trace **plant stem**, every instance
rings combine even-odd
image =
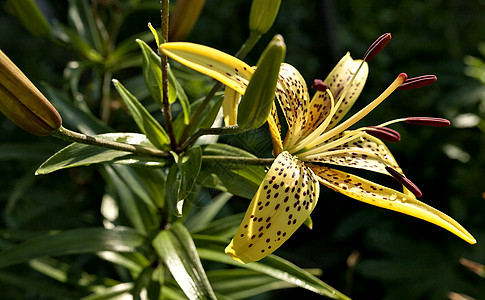
[[[52,135],[56,137],[68,141],[72,142],[76,142],[89,145],[97,146],[110,149],[130,152],[142,155],[152,156],[159,157],[170,157],[171,155],[167,152],[157,149],[142,146],[123,143],[108,140],[93,136],[90,136],[69,130],[61,126],[58,131]]]
[[[231,126],[216,128],[200,128],[187,140],[179,147],[178,151],[180,152],[182,151],[201,136],[206,135],[219,135],[236,134],[242,132],[243,130],[241,129],[236,125],[232,126]]]
[[[177,144],[174,133],[172,123],[172,118],[168,96],[168,60],[167,55],[161,54],[161,60],[162,82],[162,99],[163,111],[166,123],[167,131],[171,142],[171,146],[172,150],[177,149]],[[161,15],[162,29],[161,27],[162,35],[164,41],[168,41],[169,22],[169,0],[161,0],[162,6]]]
[[[260,158],[240,157],[218,156],[214,156],[208,155],[210,156],[204,156],[202,157],[202,161],[206,163],[221,164],[219,163],[223,162],[227,164],[248,165],[252,165],[265,166],[270,165],[274,162],[274,158]]]
[[[217,91],[222,87],[222,83],[216,82],[202,103],[192,116],[188,125],[185,127],[180,139],[180,141],[185,141],[179,149],[185,149],[190,143],[186,145],[188,141],[192,142],[196,140],[192,138],[197,134],[197,132],[188,140],[186,140],[192,128],[197,121],[201,116],[210,101],[214,96]],[[252,49],[259,40],[262,35],[252,32],[248,38],[235,55],[238,59],[244,59],[247,55]]]

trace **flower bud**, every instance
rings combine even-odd
[[[170,41],[179,41],[184,39],[190,32],[198,19],[203,7],[205,3],[205,0],[177,0],[175,3],[175,7],[172,15],[170,19],[170,32],[169,37]]]
[[[251,31],[260,34],[264,34],[270,29],[274,22],[278,13],[281,2],[281,0],[253,0],[251,7],[249,21],[249,27]]]
[[[10,59],[0,50],[0,112],[2,113],[13,122],[30,133],[42,136],[50,135],[60,128],[62,124],[62,120],[58,112],[44,96]]]
[[[267,119],[272,107],[275,97],[276,87],[281,64],[284,60],[286,52],[286,47],[282,35],[276,35],[268,45],[259,59],[256,70],[251,78],[244,95],[238,107],[237,122],[240,128],[247,130],[257,128],[263,125]]]

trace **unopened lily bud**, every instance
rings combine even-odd
[[[170,19],[170,32],[169,37],[170,41],[179,41],[184,39],[190,32],[198,19],[203,7],[205,3],[205,0],[177,0],[175,3],[175,7],[172,15]]]
[[[282,35],[276,35],[268,45],[259,59],[256,70],[251,78],[247,88],[238,108],[237,122],[240,128],[248,130],[262,126],[268,117],[275,98],[276,87],[281,64],[284,60],[286,52],[286,47]]]
[[[33,134],[42,136],[51,135],[60,128],[62,124],[62,120],[58,112],[44,96],[10,59],[0,50],[0,112],[20,127]]]
[[[278,13],[281,2],[281,0],[253,0],[251,7],[249,21],[249,27],[251,31],[260,34],[264,34],[270,29],[274,22]]]

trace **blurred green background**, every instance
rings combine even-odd
[[[302,267],[323,269],[322,280],[355,299],[446,299],[449,292],[463,293],[477,299],[485,299],[485,281],[458,263],[461,257],[485,263],[485,106],[484,46],[479,44],[485,42],[485,1],[436,0],[420,1],[334,1],[284,0],[275,24],[245,61],[253,65],[273,34],[282,34],[287,45],[286,61],[298,68],[310,86],[314,78],[325,79],[326,75],[348,50],[355,59],[361,57],[371,43],[382,33],[392,32],[391,43],[370,64],[370,74],[365,88],[354,108],[359,109],[379,95],[401,71],[411,76],[435,74],[439,80],[428,88],[396,92],[359,124],[374,125],[399,117],[418,116],[444,117],[452,120],[452,127],[432,128],[398,124],[392,127],[402,134],[401,142],[388,145],[404,171],[424,192],[421,200],[453,217],[472,233],[478,241],[477,245],[469,245],[442,229],[414,218],[363,204],[327,189],[322,189],[318,205],[313,214],[313,231],[303,227],[275,253]],[[105,188],[94,168],[81,168],[62,171],[46,176],[33,176],[34,169],[65,144],[52,138],[40,138],[24,132],[0,115],[0,228],[23,230],[30,229],[66,229],[101,224],[100,200]],[[39,87],[43,81],[59,89],[68,87],[63,76],[65,65],[77,55],[31,35],[5,8],[5,1],[0,1],[0,47]],[[233,54],[249,34],[247,27],[250,1],[207,0],[200,18],[186,40],[211,46]],[[271,156],[271,146],[266,129],[262,129],[222,140],[263,157]],[[160,26],[158,10],[145,10],[131,15],[120,32],[120,40],[145,30],[148,22]],[[38,0],[50,21],[66,22],[67,1]],[[292,289],[267,294],[257,299],[311,299],[317,296],[301,289]],[[96,273],[113,272],[109,267],[87,256],[69,258],[80,268]],[[0,290],[3,296],[24,294],[24,288],[12,286],[0,270]],[[130,130],[127,118],[120,113],[115,115],[111,125],[118,130]],[[231,201],[226,213],[244,211],[248,202],[244,198]],[[140,70],[134,69],[116,75],[118,79]],[[52,299],[32,293],[27,299]],[[118,1],[93,1],[99,5],[110,5]],[[19,273],[28,272],[27,267],[15,266]],[[380,182],[387,179],[365,173]],[[482,77],[482,81],[472,78],[470,74]]]

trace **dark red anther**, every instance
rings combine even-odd
[[[422,193],[418,187],[407,178],[392,168],[388,166],[385,167],[385,168],[391,176],[404,186],[417,197],[421,197]]]
[[[317,91],[324,92],[328,89],[329,89],[329,86],[321,80],[319,79],[314,79],[314,85],[313,83],[312,88],[315,88]]]
[[[368,49],[364,55],[363,59],[367,62],[369,61],[377,55],[389,42],[391,38],[391,34],[390,33],[386,33],[382,35],[368,48]]]
[[[450,125],[451,124],[449,120],[443,118],[423,117],[409,117],[405,119],[405,123],[414,124],[427,126],[440,127],[446,127]]]
[[[412,77],[414,78],[409,78],[396,89],[399,90],[406,90],[413,89],[421,87],[434,83],[437,79],[438,78],[434,75],[422,75],[424,76]]]
[[[400,141],[401,138],[400,133],[392,129],[386,127],[370,126],[364,129],[365,132],[369,134],[382,140],[384,140],[390,142],[396,142]]]

